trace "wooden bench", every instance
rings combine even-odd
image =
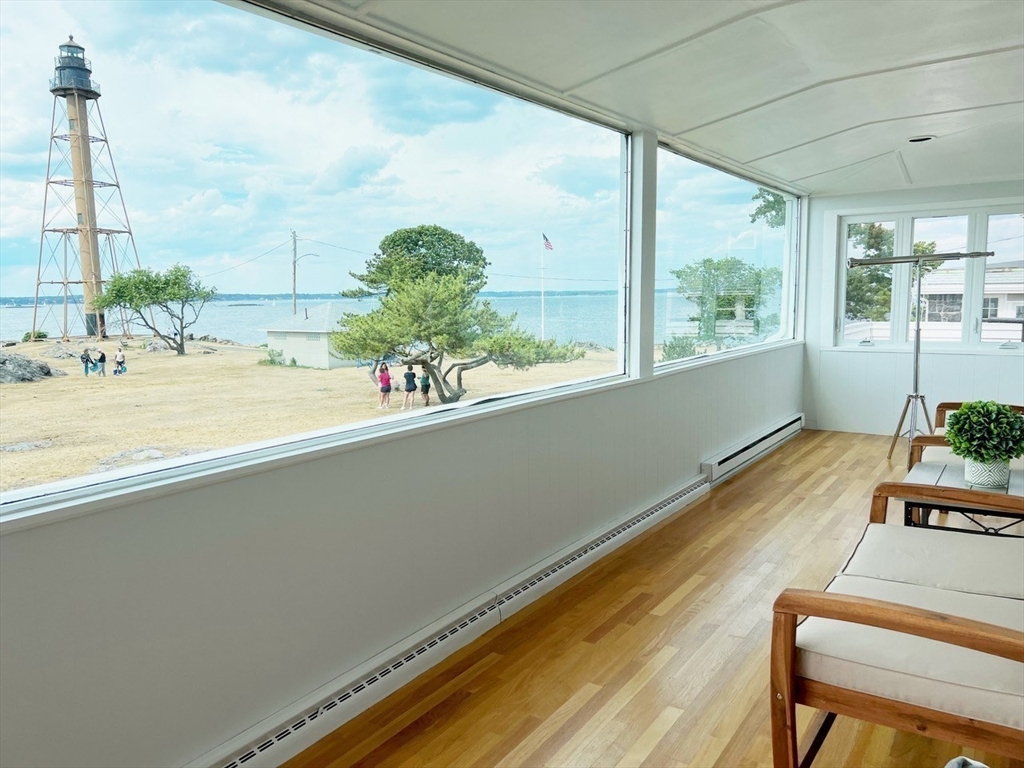
[[[1021,502],[1000,493],[886,482],[875,489],[868,527],[851,557],[823,592],[787,589],[775,601],[772,633],[770,686],[773,757],[775,768],[809,766],[837,714],[1017,758],[1024,754],[1024,538],[952,535],[945,531],[884,524],[890,498],[963,505],[999,513]],[[797,740],[795,708],[798,703],[821,710],[812,723],[810,739],[801,751]]]

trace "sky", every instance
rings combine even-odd
[[[287,293],[292,287],[291,229],[299,234],[298,292],[332,293],[356,285],[348,271],[359,271],[385,235],[399,228],[436,223],[478,243],[491,263],[487,290],[538,290],[543,259],[547,290],[611,290],[620,286],[622,267],[621,134],[550,110],[208,0],[180,2],[1,0],[0,21],[0,296],[33,295],[38,264],[53,98],[47,88],[58,46],[72,33],[92,62],[108,144],[117,170],[141,265],[159,270],[181,262],[222,293]],[[674,156],[660,182],[658,287],[671,286],[670,270],[691,259],[743,252],[774,263],[781,259],[782,232],[748,222],[754,185]],[[61,207],[53,185],[46,219],[54,226],[74,226],[72,211]],[[544,253],[542,233],[555,249]]]

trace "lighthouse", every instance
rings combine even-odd
[[[115,274],[124,269],[138,268],[140,264],[99,107],[100,85],[92,79],[92,63],[85,56],[85,48],[71,36],[60,46],[49,88],[54,97],[32,334],[56,324],[63,339],[71,337],[73,329],[95,338],[107,337],[107,318],[93,303],[103,290],[104,274]],[[130,335],[127,319],[121,316],[121,335]]]

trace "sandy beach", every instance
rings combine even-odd
[[[267,355],[262,348],[195,342],[184,357],[169,351],[143,352],[144,340],[137,340],[126,350],[129,373],[124,376],[111,376],[116,342],[101,344],[108,357],[107,377],[85,376],[77,357],[86,341],[64,344],[76,357],[59,361],[46,355],[53,343],[18,344],[3,351],[39,359],[69,374],[32,383],[0,384],[0,490],[8,490],[151,461],[244,444],[351,423],[403,417],[401,392],[392,393],[392,409],[377,411],[377,391],[365,368],[315,369],[258,365]],[[613,373],[617,364],[615,351],[588,352],[584,358],[573,363],[541,365],[522,372],[489,364],[464,375],[469,399]],[[414,413],[421,412],[422,402],[418,393]],[[202,348],[215,351],[203,355]]]

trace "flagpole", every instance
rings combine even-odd
[[[544,263],[546,247],[546,243],[542,242],[541,255],[541,333],[540,331],[541,341],[545,341],[545,272]]]

